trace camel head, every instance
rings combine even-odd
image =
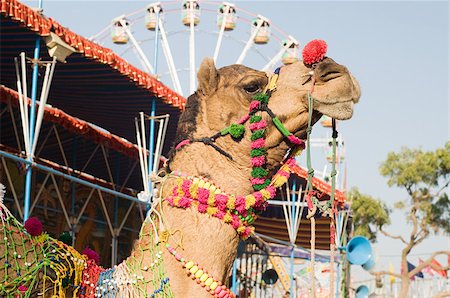
[[[360,89],[358,83],[345,66],[340,65],[330,58],[326,57],[312,68],[308,67],[301,61],[281,68],[276,89],[270,97],[268,106],[281,121],[288,130],[299,137],[305,137],[308,117],[308,93],[311,93],[313,100],[313,124],[323,115],[340,120],[350,119],[353,113],[353,105],[358,102],[360,95]],[[207,58],[202,63],[198,72],[199,86],[197,93],[199,98],[203,116],[202,122],[206,124],[212,132],[217,131],[235,122],[247,113],[253,96],[263,91],[268,82],[270,75],[241,65],[231,65],[217,70],[212,59]],[[282,142],[283,136],[276,128],[268,126],[267,145],[273,147]],[[267,123],[271,119],[266,115]]]

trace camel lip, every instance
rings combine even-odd
[[[356,99],[348,99],[343,101],[339,101],[335,100],[329,102],[318,100],[320,99],[314,98],[314,102],[315,101],[321,104],[329,106],[337,105],[341,104],[350,103],[348,102],[356,103],[355,100]]]

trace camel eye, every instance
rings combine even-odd
[[[251,84],[247,85],[243,87],[246,92],[250,94],[253,94],[260,90],[260,89],[259,85],[255,84]]]

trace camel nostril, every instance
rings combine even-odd
[[[342,76],[342,73],[340,71],[336,70],[329,70],[324,72],[320,75],[320,79],[325,82],[332,80],[341,76]]]

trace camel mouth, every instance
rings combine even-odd
[[[347,120],[351,118],[353,114],[353,107],[356,102],[352,99],[342,101],[324,102],[316,101],[319,103],[315,109],[321,113],[337,120]]]

